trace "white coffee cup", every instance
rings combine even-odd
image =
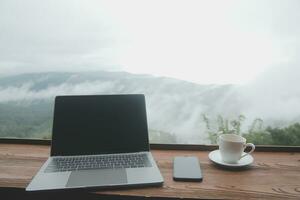
[[[246,139],[244,137],[234,134],[223,134],[218,137],[218,143],[221,156],[223,161],[227,163],[236,163],[242,158],[252,153],[255,149],[255,145],[251,143],[246,143]],[[251,148],[251,150],[247,153],[243,155],[243,153],[246,147],[247,147],[250,146]]]

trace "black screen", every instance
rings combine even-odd
[[[53,130],[51,155],[84,155],[108,153],[135,152],[149,150],[147,121],[146,116],[145,99],[144,95],[136,94],[138,95],[108,95],[74,96],[58,96],[55,100]]]

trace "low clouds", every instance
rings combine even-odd
[[[300,120],[300,109],[299,105],[300,99],[300,94],[299,81],[300,69],[298,63],[288,63],[284,65],[277,66],[266,71],[257,79],[251,83],[250,83],[241,89],[240,96],[245,108],[244,107],[244,112],[248,115],[252,117],[258,116],[264,119],[271,120],[280,120],[293,121]]]
[[[214,123],[218,115],[231,119],[235,119],[239,114],[243,114],[247,117],[242,127],[245,131],[255,118],[261,118],[265,121],[265,125],[280,126],[295,122],[300,120],[300,110],[298,104],[300,101],[300,91],[296,84],[298,80],[297,74],[299,70],[296,65],[292,67],[280,68],[276,70],[267,71],[260,79],[248,85],[241,86],[225,85],[199,85],[178,80],[151,76],[134,75],[126,73],[103,72],[87,73],[51,73],[31,74],[8,77],[4,80],[6,85],[0,83],[0,103],[3,105],[8,102],[15,102],[16,104],[29,103],[38,100],[44,100],[53,102],[55,95],[112,94],[119,94],[142,93],[146,95],[148,120],[150,129],[163,131],[175,136],[180,142],[187,143],[209,143],[207,135],[205,133],[205,125],[203,121],[202,114],[206,114]]]
[[[14,84],[13,80],[18,79],[11,76],[11,82],[4,86],[0,86],[0,102],[3,105],[8,102],[15,102],[16,104],[29,103],[38,100],[44,100],[52,102],[56,95],[93,94],[119,94],[142,93],[146,95],[146,99],[149,128],[153,130],[157,130],[169,133],[176,136],[179,141],[191,143],[195,142],[202,143],[207,140],[207,136],[200,131],[204,131],[204,126],[201,122],[201,113],[207,112],[209,108],[213,107],[209,99],[213,96],[215,86],[198,86],[198,85],[177,80],[146,76],[125,74],[119,79],[116,73],[108,73],[104,75],[100,73],[94,75],[90,73],[86,76],[78,73],[67,74],[65,78],[60,82],[55,82],[61,73],[56,73],[51,75],[47,74],[32,75],[27,75],[23,83]],[[98,76],[99,80],[94,79]]]
[[[48,87],[44,89],[40,90],[33,90],[34,83],[32,82],[25,83],[19,87],[14,87],[16,86],[1,88],[0,86],[0,103],[2,103],[14,101],[18,102],[19,101],[25,101],[44,100],[48,100],[58,95],[77,95],[79,94],[84,95],[93,94],[110,93],[115,87],[113,83],[109,82],[100,82],[94,81],[96,82],[85,82],[76,84],[64,83],[60,85]]]
[[[201,113],[209,114],[212,118],[220,114],[232,118],[240,114],[245,114],[249,122],[257,117],[262,118],[268,123],[280,120],[288,122],[300,120],[300,91],[298,85],[300,74],[298,57],[300,50],[299,1],[228,1],[224,3],[220,1],[125,1],[72,0],[56,1],[48,0],[44,1],[28,0],[24,1],[8,0],[0,0],[0,75],[45,72],[76,72],[79,78],[74,77],[56,84],[50,84],[37,90],[39,82],[34,79],[25,81],[18,85],[0,85],[0,103],[29,101],[50,99],[57,95],[80,94],[145,93],[147,98],[149,123],[153,129],[162,130],[175,135],[183,141],[189,142],[206,140],[206,136],[201,133],[205,130],[201,121]],[[115,71],[127,71],[135,73],[144,73],[172,77],[202,83],[245,83],[242,85],[207,85],[203,86],[170,79],[137,77],[119,78],[96,79],[82,78],[79,72],[96,70]]]

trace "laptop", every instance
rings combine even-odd
[[[145,97],[141,94],[124,95],[93,95],[71,96],[57,96],[55,100],[51,150],[51,155],[41,168],[27,187],[25,191],[34,191],[75,188],[102,188],[121,187],[138,186],[159,185],[163,185],[163,178],[149,150],[148,131],[146,114]]]

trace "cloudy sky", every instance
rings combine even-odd
[[[300,0],[277,0],[221,1],[209,0],[205,1],[173,0],[131,0],[121,1],[111,0],[107,1],[93,0],[0,0],[0,75],[32,72],[57,71],[84,71],[99,70],[124,71],[173,77],[199,83],[246,83],[255,79],[275,67],[285,68],[291,65],[296,66],[300,63],[296,58],[300,51]],[[298,67],[293,67],[293,73],[300,73]]]

